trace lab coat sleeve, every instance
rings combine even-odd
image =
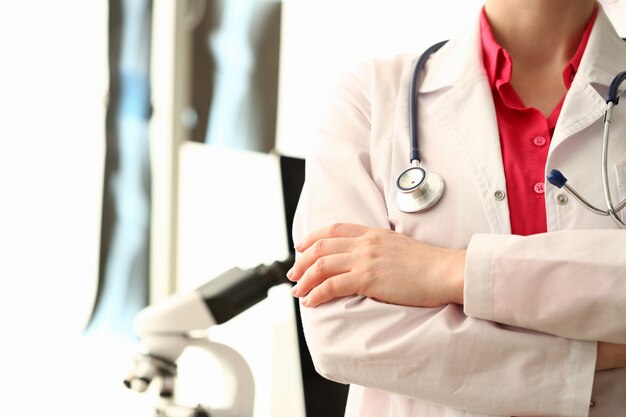
[[[518,236],[478,234],[473,237],[467,251],[464,312],[470,316],[535,330],[569,338],[626,344],[626,230],[569,230],[523,237]]]
[[[301,308],[303,323],[308,346],[318,372],[326,378],[343,383],[356,384],[450,407],[495,415],[515,415],[588,416],[595,365],[596,343],[573,340],[502,325],[486,320],[465,316],[461,306],[449,305],[438,308],[415,308],[381,303],[368,298],[352,296],[333,300],[315,308]],[[382,191],[372,179],[370,161],[368,112],[366,96],[359,85],[348,78],[342,82],[336,98],[326,110],[327,117],[315,139],[307,160],[306,182],[294,222],[294,240],[299,241],[310,232],[336,222],[348,222],[386,228],[390,227]]]

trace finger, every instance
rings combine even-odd
[[[306,236],[303,241],[299,242],[295,247],[298,252],[303,252],[318,240],[326,238],[351,237],[357,237],[366,233],[369,229],[369,227],[361,225],[346,223],[335,223],[335,224],[319,229]]]
[[[351,252],[353,244],[352,238],[336,238],[332,239],[328,238],[324,238],[316,241],[313,245],[309,246],[305,251],[298,256],[294,265],[287,275],[291,281],[298,281],[303,275],[319,258],[330,255]]]
[[[349,271],[351,267],[350,254],[334,254],[318,258],[310,268],[308,268],[296,286],[292,290],[292,294],[297,297],[302,297],[308,294],[314,288],[318,286],[326,280]]]
[[[315,307],[321,304],[332,300],[333,299],[357,294],[358,288],[358,279],[353,273],[344,273],[327,279],[310,291],[308,295],[300,300],[305,307]]]

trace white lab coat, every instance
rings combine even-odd
[[[346,416],[476,417],[485,415],[518,416],[617,416],[626,414],[626,368],[595,373],[596,340],[626,344],[626,231],[618,229],[611,219],[590,213],[571,197],[565,205],[556,200],[561,191],[547,183],[545,195],[549,233],[525,237],[511,235],[507,201],[494,198],[495,192],[506,188],[492,95],[482,64],[478,17],[474,25],[430,58],[420,90],[420,142],[424,168],[440,173],[448,186],[439,204],[423,214],[400,213],[395,202],[395,179],[408,165],[409,146],[407,104],[409,82],[416,56],[403,56],[392,60],[371,62],[341,81],[308,155],[306,182],[293,229],[296,242],[312,231],[335,222],[351,222],[395,230],[436,246],[467,248],[465,304],[431,308],[414,308],[387,304],[356,296],[338,299],[313,309],[301,308],[306,338],[318,372],[329,379],[351,384]],[[603,206],[600,159],[604,98],[614,75],[626,69],[626,44],[618,37],[604,12],[600,10],[577,74],[565,100],[550,148],[545,171],[559,167],[574,187],[595,204]],[[626,103],[615,108],[609,167],[614,199],[626,197]],[[622,176],[620,191],[616,178]]]

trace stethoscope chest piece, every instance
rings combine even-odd
[[[441,176],[432,172],[426,172],[423,168],[414,166],[404,171],[398,178],[396,182],[397,193],[396,198],[398,207],[401,211],[409,213],[420,212],[427,210],[437,203],[443,194],[445,186]]]

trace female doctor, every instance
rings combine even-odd
[[[626,43],[619,38],[601,7],[593,0],[487,0],[481,13],[463,34],[449,42],[428,59],[418,88],[420,166],[443,176],[447,188],[437,205],[419,214],[400,211],[396,202],[396,178],[409,167],[409,128],[407,98],[416,56],[370,62],[341,81],[307,159],[307,175],[293,230],[299,257],[288,277],[298,282],[293,291],[300,301],[307,340],[317,371],[331,380],[351,384],[346,416],[588,416],[614,417],[625,413],[626,405],[626,236],[609,217],[597,216],[545,180],[546,172],[557,166],[586,198],[597,205],[603,202],[600,157],[605,97],[612,78],[626,67]],[[626,198],[626,105],[615,107],[608,167],[614,193]]]

